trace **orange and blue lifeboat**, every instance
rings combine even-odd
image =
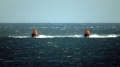
[[[87,29],[86,29],[84,34],[85,38],[89,38],[90,34],[90,31]]]
[[[38,36],[38,34],[37,30],[33,30],[32,34],[30,35],[33,37]]]

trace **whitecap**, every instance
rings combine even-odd
[[[115,34],[103,35],[94,34],[90,35],[90,38],[115,38],[119,36]]]
[[[84,35],[80,35],[74,34],[76,35],[39,35],[33,38],[83,38],[84,38]],[[91,34],[89,37],[90,38],[115,38],[120,36],[120,35],[116,34],[112,34],[102,35],[95,34]],[[32,38],[31,36],[8,36],[11,38]]]

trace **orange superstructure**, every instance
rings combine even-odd
[[[87,39],[90,35],[90,31],[87,29],[86,28],[84,35]]]
[[[38,36],[38,34],[37,30],[33,30],[32,35],[31,33],[32,37],[37,36]]]
[[[85,34],[90,34],[90,32],[87,28],[85,31]]]

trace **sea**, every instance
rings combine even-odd
[[[0,23],[0,67],[120,67],[120,23]],[[32,39],[31,34],[34,29],[36,29],[37,30],[39,35],[37,37],[33,38]],[[89,29],[90,31],[90,36],[89,38],[85,38],[84,35],[84,33],[86,29]]]

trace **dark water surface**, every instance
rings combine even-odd
[[[2,66],[7,67],[119,67],[120,65],[120,54],[120,38],[93,38],[89,39],[81,38],[46,38],[38,39],[26,38],[22,39],[18,38],[0,38],[0,67]]]
[[[62,23],[64,24],[58,23],[30,23],[32,24],[26,23],[1,23],[0,26],[0,67],[120,67],[120,24],[118,23],[109,23],[111,24],[106,23],[100,24],[102,23],[94,24],[96,23],[89,24],[91,23],[80,23],[82,24],[76,23]],[[36,38],[31,38],[31,32],[35,29],[37,29],[39,34],[40,35]],[[91,33],[90,38],[84,38],[83,34],[84,34],[85,29],[89,29]]]

